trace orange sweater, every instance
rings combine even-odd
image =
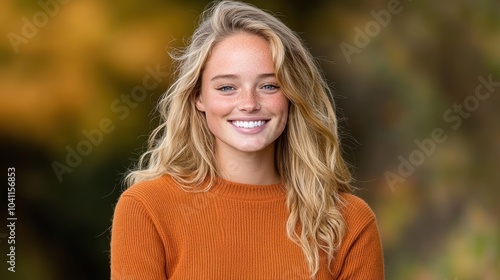
[[[285,191],[283,185],[246,185],[220,179],[208,192],[198,193],[186,192],[179,188],[169,175],[155,180],[134,185],[122,194],[116,206],[112,227],[111,250],[111,280],[207,279],[259,279],[308,279],[309,272],[302,250],[286,236],[286,226],[288,212],[285,206]],[[321,265],[316,279],[380,280],[384,278],[382,249],[375,217],[368,205],[358,197],[348,194],[342,194],[348,204],[342,211],[347,224],[347,233],[343,239],[341,248],[336,254],[331,266],[332,275],[328,270],[326,258],[322,254]]]

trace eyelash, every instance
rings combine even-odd
[[[265,88],[271,86],[269,87],[273,87],[272,88],[268,90],[273,90],[281,88],[276,84],[270,83],[271,84],[267,84],[263,85],[262,89],[263,88]]]
[[[233,86],[225,85],[223,86],[221,86],[217,88],[217,90],[225,92],[229,91],[234,90],[234,87]]]

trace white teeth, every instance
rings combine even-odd
[[[243,128],[252,128],[259,127],[265,124],[267,122],[265,121],[232,121],[232,124],[238,127]]]

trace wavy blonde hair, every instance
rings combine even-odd
[[[319,271],[321,250],[327,255],[329,267],[345,233],[345,222],[339,209],[342,204],[340,192],[352,192],[350,170],[341,155],[336,117],[333,106],[333,97],[313,58],[297,35],[277,18],[251,5],[232,1],[219,1],[203,13],[198,27],[191,38],[187,47],[174,58],[177,63],[176,79],[160,101],[158,107],[161,117],[161,124],[150,134],[148,150],[140,157],[137,167],[125,177],[128,186],[168,174],[187,190],[196,191],[205,191],[209,189],[218,175],[214,147],[214,137],[208,127],[203,113],[196,109],[195,100],[199,96],[202,71],[214,45],[232,34],[244,32],[261,36],[270,44],[278,81],[283,92],[290,102],[288,123],[284,132],[276,141],[276,151],[275,160],[279,174],[287,191],[286,203],[289,213],[286,229],[289,238],[302,248],[312,278]],[[205,188],[200,187],[207,178],[211,179]]]

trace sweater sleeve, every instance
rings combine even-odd
[[[337,278],[340,280],[384,280],[384,268],[382,247],[376,219],[374,213],[364,201],[359,200],[360,202],[356,203],[357,213],[349,218],[356,225],[347,231],[352,230],[347,239],[347,247],[345,253],[341,271]]]
[[[166,279],[165,254],[163,245],[157,229],[150,214],[141,202],[130,196],[122,195],[117,204],[115,209],[112,226],[111,247],[111,280],[157,280]]]

